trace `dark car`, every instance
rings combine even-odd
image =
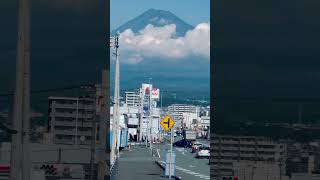
[[[173,142],[173,146],[180,147],[191,148],[192,146],[192,142],[187,140],[182,140],[178,141],[174,143]]]

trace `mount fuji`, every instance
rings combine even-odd
[[[174,34],[178,37],[184,36],[187,31],[194,29],[194,27],[181,19],[169,11],[159,10],[153,9],[149,9],[140,15],[115,29],[110,33],[113,35],[117,32],[122,32],[126,30],[126,29],[130,29],[135,33],[137,33],[148,25],[150,24],[156,27],[162,27],[166,25],[173,24],[177,25],[176,26],[176,34]]]

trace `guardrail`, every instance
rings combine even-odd
[[[110,167],[110,176],[111,176],[115,169],[116,163],[117,165],[118,160],[116,160]]]

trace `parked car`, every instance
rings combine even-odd
[[[180,132],[178,130],[176,133],[177,136],[180,136]]]
[[[210,147],[208,146],[200,146],[196,156],[196,158],[210,158]]]
[[[192,151],[190,152],[194,153],[197,152],[200,146],[202,146],[202,143],[198,142],[194,142],[196,143],[193,143],[192,147]]]
[[[176,142],[175,143],[174,141],[173,146],[180,147],[191,148],[192,144],[192,142],[188,140],[181,140]]]

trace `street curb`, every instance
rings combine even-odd
[[[165,167],[163,165],[162,166],[160,162],[156,161],[154,162],[163,170],[165,170]],[[174,176],[174,179],[177,180],[182,180],[182,178],[180,177]]]
[[[155,161],[156,164],[163,170],[165,170],[165,167],[161,165],[158,161]]]
[[[113,171],[115,166],[118,161],[117,160],[111,165],[110,170],[110,175],[112,175]]]

